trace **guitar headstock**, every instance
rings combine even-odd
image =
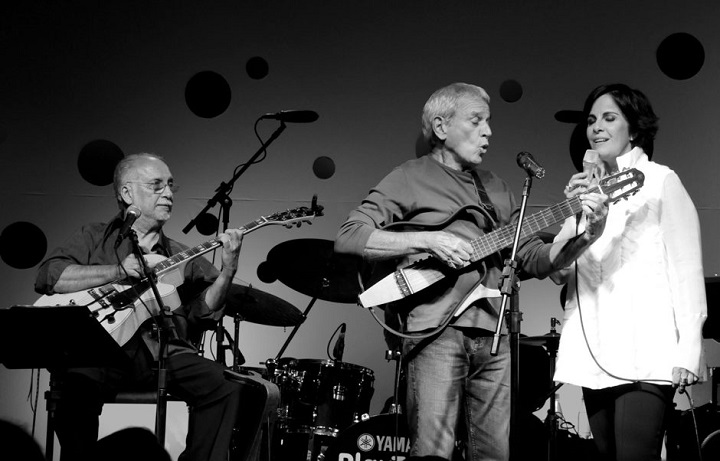
[[[309,208],[307,207],[299,207],[280,212],[275,213],[271,215],[262,217],[264,224],[277,224],[290,228],[294,225],[300,227],[303,223],[312,224],[312,219],[323,215],[322,211],[324,207],[315,204]]]
[[[638,170],[634,168],[621,171],[601,179],[597,187],[592,189],[593,192],[601,192],[609,196],[609,203],[615,203],[621,199],[627,199],[628,197],[637,193],[644,183],[644,174]]]

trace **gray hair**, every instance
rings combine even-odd
[[[156,159],[166,163],[163,157],[153,153],[141,152],[143,153],[132,154],[125,156],[115,167],[113,179],[113,186],[115,195],[120,209],[124,210],[126,207],[121,195],[121,191],[122,185],[126,183],[126,178],[128,173],[140,159]]]
[[[451,119],[455,114],[458,102],[464,98],[478,98],[483,100],[489,105],[490,101],[490,97],[484,89],[478,86],[465,83],[457,82],[436,90],[427,101],[424,106],[422,116],[422,129],[423,137],[431,148],[435,146],[439,141],[434,133],[432,125],[433,120],[438,116],[447,119]]]

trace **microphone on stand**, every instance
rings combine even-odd
[[[136,207],[131,205],[127,209],[125,213],[125,218],[119,233],[115,242],[114,247],[117,248],[120,244],[128,235],[131,230],[133,224],[142,214],[140,209]]]
[[[276,113],[268,113],[261,116],[260,119],[272,119],[290,123],[310,123],[315,121],[320,117],[316,112],[307,110],[284,110]]]
[[[545,174],[545,169],[538,164],[530,153],[526,152],[520,152],[517,156],[517,164],[526,171],[529,176],[535,177],[539,179],[543,178]]]
[[[344,322],[341,326],[340,333],[338,339],[335,344],[333,351],[333,356],[336,361],[342,362],[342,357],[343,359],[345,341],[346,325]]]

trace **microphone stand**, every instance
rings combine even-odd
[[[228,348],[223,344],[225,336],[227,333],[223,325],[223,320],[222,318],[217,321],[215,339],[216,337],[216,361],[226,366],[225,355],[224,351]],[[227,194],[220,198],[221,206],[221,212],[223,220],[223,233],[229,228],[229,214],[232,201]],[[236,364],[237,357],[236,352],[239,352],[236,347],[231,345],[233,356],[233,363]],[[232,370],[237,371],[239,370],[235,365]],[[222,188],[225,183],[223,182],[220,187]]]
[[[258,150],[233,176],[228,183],[222,182],[216,190],[216,194],[210,199],[202,210],[183,228],[182,232],[186,234],[194,227],[198,218],[207,211],[215,206],[216,203],[230,200],[229,193],[233,184],[266,149],[282,132],[286,128],[286,124],[282,120],[280,125],[262,145]]]
[[[159,350],[158,357],[158,373],[157,396],[155,430],[156,437],[161,445],[164,446],[165,438],[165,428],[167,405],[167,391],[166,387],[167,377],[166,360],[167,362],[167,345],[169,330],[174,327],[171,322],[172,315],[164,305],[156,284],[155,275],[146,264],[143,253],[139,245],[137,234],[133,229],[129,233],[132,244],[132,250],[136,257],[155,297],[160,315],[160,319],[158,333]]]
[[[232,204],[232,200],[229,195],[233,185],[237,180],[254,162],[281,133],[285,130],[286,126],[285,122],[281,121],[279,126],[248,161],[238,170],[228,182],[221,182],[216,191],[215,195],[209,199],[207,203],[204,207],[181,231],[186,234],[195,226],[199,217],[215,206],[218,202],[220,203],[223,217],[223,231],[227,230],[229,223],[229,212]],[[225,364],[224,348],[223,344],[224,336],[224,329],[221,318],[216,327],[216,361]],[[237,359],[234,359],[234,369],[237,364]],[[233,350],[234,357],[237,349]]]
[[[524,183],[519,217],[516,228],[510,258],[504,261],[504,268],[501,276],[500,289],[502,297],[501,307],[491,349],[491,355],[497,355],[502,326],[506,311],[508,301],[520,286],[517,277],[517,265],[516,256],[527,205],[527,201],[532,185],[532,176],[528,174]],[[522,315],[517,302],[511,302],[510,307],[508,324],[511,355],[511,404],[510,427],[510,447],[516,446],[517,432],[516,428],[519,414],[519,377],[520,369],[519,365],[520,335],[520,326]]]

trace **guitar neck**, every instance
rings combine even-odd
[[[217,238],[176,254],[158,263],[154,268],[154,273],[158,276],[173,269],[173,268],[182,263],[190,260],[202,255],[219,247],[222,246],[222,242]]]
[[[525,217],[520,233],[520,237],[524,238],[553,225],[562,222],[567,218],[576,214],[582,211],[582,206],[579,197],[573,197],[541,211]],[[470,242],[474,250],[471,257],[472,261],[477,261],[511,245],[515,236],[517,225],[511,224],[474,239]]]
[[[178,265],[195,258],[222,246],[222,242],[219,238],[215,238],[204,243],[176,254],[158,263],[154,268],[154,272],[158,276],[171,270]],[[246,234],[261,227],[268,223],[264,218],[260,218],[237,229]]]

